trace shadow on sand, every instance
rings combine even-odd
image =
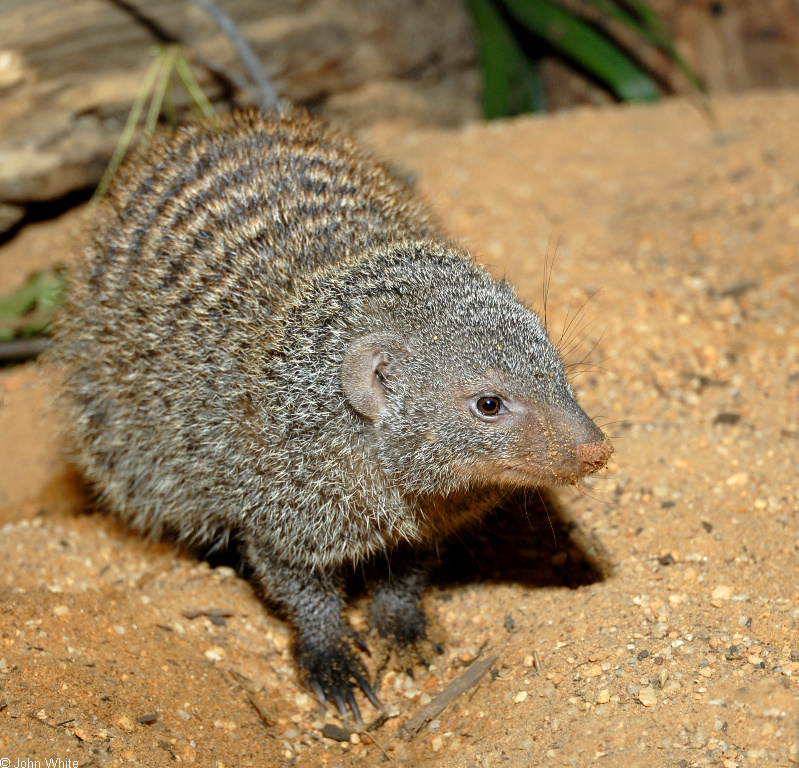
[[[512,495],[480,524],[456,536],[441,554],[439,563],[433,573],[432,584],[442,588],[455,584],[478,582],[519,584],[528,587],[564,586],[576,588],[605,580],[612,572],[609,556],[599,540],[570,518],[559,498],[543,489],[539,492],[520,492]]]

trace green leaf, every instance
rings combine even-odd
[[[598,9],[602,14],[619,22],[626,26],[651,45],[662,51],[678,66],[694,89],[701,94],[705,94],[705,89],[699,78],[677,49],[671,35],[663,22],[644,0],[624,0],[620,3],[613,0],[585,0]],[[630,14],[624,7],[628,6],[633,10]]]
[[[510,15],[520,24],[543,39],[603,83],[623,101],[645,101],[658,99],[660,94],[653,78],[615,43],[569,12],[549,0],[502,0]]]
[[[51,313],[62,302],[64,290],[64,280],[60,273],[51,270],[44,272],[31,274],[20,288],[0,297],[0,340],[7,340],[19,335],[30,335],[42,332],[49,322]],[[37,312],[37,318],[28,323],[23,322],[29,312]]]
[[[543,111],[546,107],[542,83],[537,64],[526,56],[506,19],[492,0],[469,0],[469,6],[478,32],[483,73],[483,96],[485,117],[491,119],[534,111]]]

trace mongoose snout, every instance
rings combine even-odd
[[[529,487],[577,480],[604,467],[613,449],[576,403],[561,361],[538,316],[517,299],[507,282],[494,280],[462,247],[445,238],[404,184],[346,137],[299,111],[239,113],[164,134],[126,161],[95,213],[73,270],[67,306],[57,326],[53,355],[63,369],[62,399],[70,420],[75,460],[118,518],[145,534],[208,550],[236,541],[253,586],[291,623],[296,660],[305,683],[321,698],[360,716],[354,693],[358,687],[378,706],[343,614],[345,573],[361,561],[385,562],[385,573],[372,584],[371,623],[378,633],[401,647],[424,639],[425,553],[456,528],[485,515],[511,484]]]
[[[603,442],[579,444],[576,449],[576,456],[579,470],[582,475],[590,474],[603,468],[607,463],[613,452],[612,446],[606,441]]]

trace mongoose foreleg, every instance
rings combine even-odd
[[[426,638],[426,618],[421,606],[421,598],[427,584],[428,572],[426,559],[413,558],[407,555],[399,555],[391,558],[388,564],[386,573],[373,587],[370,614],[371,625],[383,636],[400,648],[414,645]]]
[[[340,614],[345,602],[343,580],[339,573],[294,566],[256,549],[246,557],[253,570],[252,580],[261,591],[264,598],[281,612],[292,627],[295,656],[305,683],[323,703],[332,701],[342,716],[346,714],[348,705],[358,722],[363,721],[352,689],[357,685],[376,708],[382,708],[367,679],[367,673],[352,646],[358,644],[356,636]]]

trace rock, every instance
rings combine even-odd
[[[21,221],[25,214],[25,208],[22,206],[4,203],[0,203],[0,234],[4,233],[12,228]]]

